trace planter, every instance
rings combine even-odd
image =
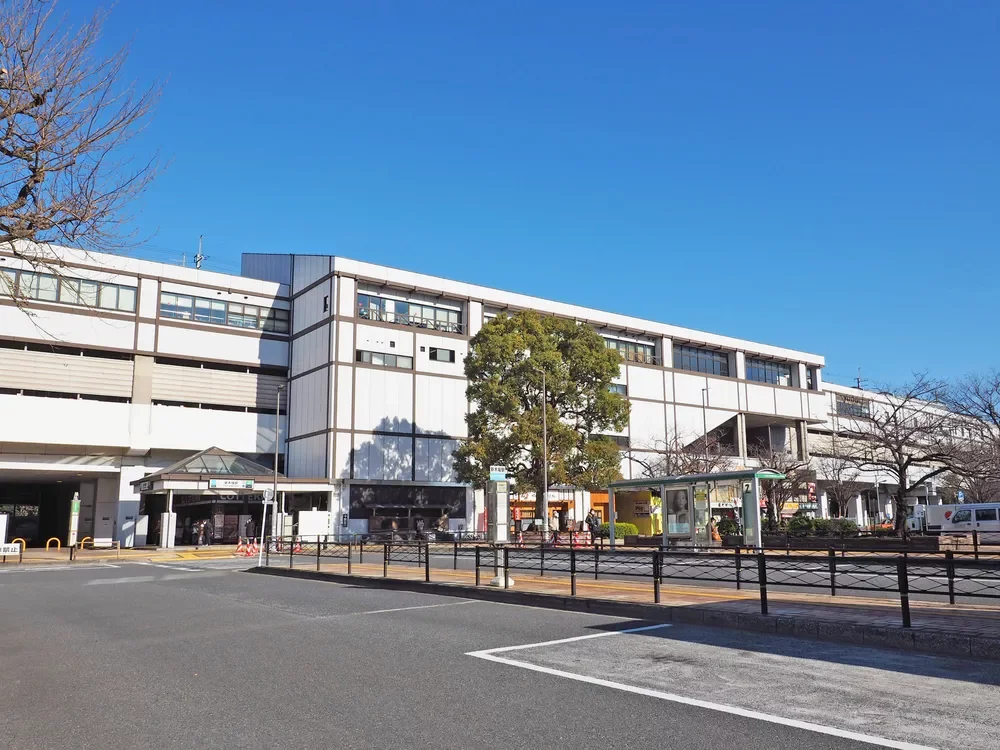
[[[822,537],[816,536],[790,537],[770,535],[762,538],[765,547],[819,550],[833,548],[858,551],[872,550],[899,551],[938,551],[940,547],[938,537],[911,537],[905,540],[898,537]]]

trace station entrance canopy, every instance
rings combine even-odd
[[[735,471],[664,476],[633,480],[624,480],[610,483],[608,488],[610,545],[615,546],[615,493],[627,490],[660,489],[660,512],[662,516],[662,533],[664,547],[672,541],[689,541],[694,544],[710,542],[707,531],[712,508],[711,500],[712,492],[724,487],[736,488],[741,500],[741,516],[744,544],[761,547],[760,496],[760,480],[783,480],[785,475],[769,469],[747,469]],[[705,488],[700,498],[696,497],[695,490],[700,486]]]

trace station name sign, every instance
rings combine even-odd
[[[209,479],[209,489],[254,489],[254,479]]]

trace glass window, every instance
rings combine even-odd
[[[394,322],[405,325],[409,325],[409,304],[405,302],[396,301],[394,305],[394,314],[393,318]]]
[[[200,322],[211,322],[211,300],[200,298],[195,298],[194,303],[194,320]]]
[[[976,509],[975,514],[976,521],[996,521],[998,518],[997,513],[997,509]]]
[[[257,328],[258,326],[257,320],[259,311],[258,306],[248,305],[244,305],[243,327],[248,328]]]
[[[118,289],[118,309],[124,312],[135,312],[135,286],[120,286]],[[190,317],[192,305],[188,304],[188,317]],[[191,299],[189,296],[187,299]]]
[[[107,309],[117,309],[118,299],[118,286],[111,284],[103,284],[100,289],[99,303],[99,307]],[[161,295],[161,314],[169,317],[165,311],[164,305],[164,301],[167,296],[171,298],[170,308],[173,309],[174,305],[174,295],[165,295]]]
[[[806,377],[807,381],[806,385],[807,389],[812,390],[816,390],[816,368],[812,367],[806,367]]]
[[[236,327],[243,327],[243,305],[231,303],[228,306],[228,314],[227,321],[228,325]]]
[[[176,295],[176,300],[175,317],[180,319],[189,320],[193,318],[193,297],[185,295]],[[119,309],[122,309],[122,296],[126,289],[125,287],[119,287]]]
[[[972,510],[960,510],[955,512],[952,518],[952,523],[966,522],[971,521],[972,514]]]
[[[374,365],[386,365],[386,355],[382,353],[372,352],[371,355],[371,363]]]
[[[40,273],[37,277],[37,293],[36,298],[45,301],[57,301],[58,297],[58,279],[54,276]]]
[[[221,324],[225,324],[227,316],[227,302],[216,300],[211,300],[210,323]]]
[[[409,325],[461,333],[461,311],[395,300],[387,300],[374,295],[359,293],[357,297],[358,315],[361,318],[391,322],[403,325]]]
[[[371,352],[358,350],[356,352],[356,361],[360,362],[371,363]]]
[[[747,380],[762,382],[789,387],[792,383],[791,365],[785,363],[747,357],[746,362],[746,374]]]
[[[19,275],[19,292],[21,296],[31,298],[37,294],[37,280],[38,274],[31,272],[26,272],[22,271]]]
[[[674,368],[684,370],[724,376],[730,376],[729,363],[729,355],[725,352],[685,345],[674,345],[673,350],[673,358]]]
[[[17,275],[16,271],[5,269],[0,269],[0,295],[6,296],[10,296],[16,291]]]
[[[431,360],[443,362],[455,362],[455,352],[452,350],[443,349],[443,348],[430,347],[429,352],[429,357]]]
[[[289,329],[289,311],[284,309],[276,309],[272,309],[275,317],[275,331],[280,332],[287,333]]]
[[[97,307],[101,286],[98,282],[82,280],[80,283],[80,299],[82,304],[92,308]]]
[[[413,361],[412,357],[400,355],[396,355],[396,367],[404,369],[412,369],[413,365]]]
[[[59,286],[59,301],[64,303],[73,304],[80,304],[80,281],[73,279],[61,279]]]
[[[608,388],[609,392],[619,394],[623,396],[627,396],[627,388],[625,384],[621,384],[611,383]]]
[[[867,418],[869,415],[869,406],[868,402],[860,398],[843,395],[837,395],[836,400],[837,415],[855,418]]]
[[[624,360],[635,362],[642,363],[655,363],[655,347],[649,344],[621,341],[613,339],[605,339],[606,348],[617,350]]]

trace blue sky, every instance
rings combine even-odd
[[[993,2],[483,2],[367,1],[212,2],[121,0],[107,29],[108,41],[136,40],[128,72],[143,81],[166,80],[163,103],[136,147],[160,150],[172,163],[141,202],[140,229],[155,233],[145,254],[160,260],[192,254],[203,233],[209,269],[235,271],[242,251],[332,253],[825,354],[828,379],[900,381],[919,369],[946,378],[998,365],[998,239],[1000,235],[1000,4]],[[92,4],[74,0],[63,6],[80,13]]]

